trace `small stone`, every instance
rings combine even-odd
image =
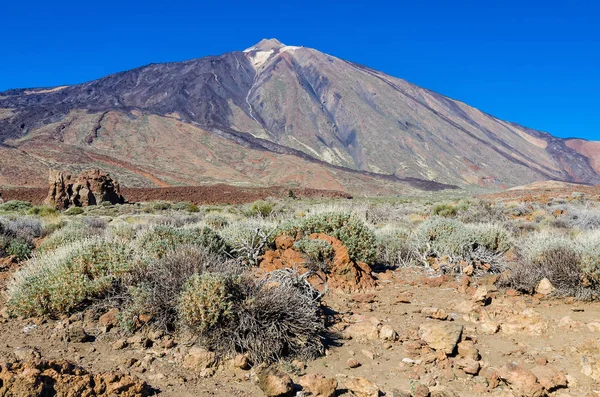
[[[420,384],[416,386],[414,394],[414,397],[429,397],[430,395],[430,391],[428,387],[422,384]]]
[[[497,373],[499,378],[504,380],[526,397],[539,397],[544,395],[544,390],[541,384],[537,382],[537,377],[530,371],[514,363],[509,363],[498,369]]]
[[[474,342],[470,340],[464,340],[458,344],[458,352],[461,357],[466,358],[471,358],[474,360],[478,360],[479,358],[479,353],[478,349],[474,347]]]
[[[448,354],[452,354],[461,337],[464,326],[451,323],[424,323],[419,328],[419,335],[422,340],[426,342],[428,346],[436,350],[440,350]]]
[[[313,396],[318,397],[333,397],[337,388],[338,384],[337,380],[333,378],[327,378],[321,374],[308,374],[301,377],[298,382],[302,387],[304,389],[310,392]]]
[[[250,361],[247,355],[245,354],[238,354],[234,359],[234,366],[243,370],[248,370],[250,367]]]
[[[427,317],[440,320],[445,320],[449,317],[448,316],[447,312],[442,309],[437,308],[433,307],[426,307],[421,310],[422,315],[423,314]]]
[[[538,284],[535,289],[535,292],[539,294],[545,295],[549,295],[550,294],[554,291],[554,287],[550,281],[546,278],[543,278]]]
[[[273,367],[267,367],[258,372],[259,387],[264,392],[267,397],[278,397],[291,396],[293,393],[293,382],[288,374],[280,370]]]
[[[539,365],[531,369],[531,371],[537,378],[539,383],[547,390],[553,390],[558,388],[567,387],[567,380],[564,374],[552,366],[541,366]]]
[[[480,369],[480,365],[478,361],[477,361],[472,358],[468,357],[469,358],[462,358],[455,361],[455,365],[460,369],[462,369],[465,373],[473,375],[477,375]]]
[[[103,327],[107,330],[111,330],[110,329],[119,325],[119,321],[117,316],[119,312],[120,311],[116,308],[111,308],[111,309],[99,317],[98,321],[99,325]]]
[[[356,368],[360,366],[361,366],[361,364],[358,360],[351,358],[347,360],[347,366],[350,368]]]
[[[119,350],[124,348],[128,345],[127,341],[123,339],[119,339],[112,344],[112,348],[115,350]]]
[[[371,340],[377,340],[379,337],[379,331],[377,325],[371,322],[367,321],[364,321],[352,324],[344,330],[345,335],[349,336],[353,339],[370,341]]]
[[[89,335],[87,333],[83,327],[78,325],[75,325],[69,329],[68,336],[68,341],[75,342],[83,343],[88,342],[93,338]]]
[[[198,346],[193,346],[188,353],[184,358],[183,363],[184,368],[193,370],[197,372],[201,372],[207,369],[212,368],[217,365],[216,354]]]
[[[360,351],[365,357],[371,360],[374,360],[375,358],[375,353],[369,350],[364,349]]]
[[[486,286],[481,286],[476,289],[476,290],[472,298],[473,302],[484,304],[484,305],[489,304],[490,299],[492,299],[487,295],[489,294],[488,287]]]
[[[349,378],[345,383],[345,387],[350,391],[357,397],[379,397],[380,390],[376,384],[364,378],[360,377]]]
[[[379,338],[383,340],[394,341],[398,339],[398,335],[396,331],[389,325],[383,325],[380,330],[379,333]]]
[[[39,351],[35,349],[28,347],[19,347],[14,350],[14,353],[16,357],[19,361],[29,361],[37,359],[41,357],[41,355]]]

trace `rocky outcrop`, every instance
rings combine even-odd
[[[91,374],[84,369],[63,360],[43,360],[35,359],[30,361],[9,363],[0,363],[0,396],[76,396],[98,397],[103,396],[139,397],[151,395],[152,390],[146,383],[130,376],[112,372],[97,374]]]
[[[84,172],[75,176],[51,169],[49,176],[49,193],[44,204],[61,209],[65,209],[74,206],[80,207],[84,206],[97,205],[106,202],[113,204],[124,203],[126,199],[121,195],[119,183],[112,179],[109,174],[97,169]]]
[[[340,240],[322,233],[313,233],[307,238],[326,241],[331,244],[334,254],[330,263],[326,263],[328,271],[324,272],[319,271],[317,275],[307,279],[320,290],[324,279],[329,288],[349,292],[366,289],[371,289],[375,287],[375,281],[371,275],[372,269],[368,264],[361,262],[355,262],[351,260],[347,249]],[[281,235],[275,241],[276,249],[265,252],[259,267],[266,272],[283,268],[295,268],[302,274],[308,271],[305,258],[293,247],[295,239],[286,235]]]

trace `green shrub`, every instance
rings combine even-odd
[[[456,207],[448,204],[436,204],[432,209],[432,214],[437,216],[446,217],[455,217],[457,213],[457,211]]]
[[[210,213],[205,216],[204,221],[208,226],[216,230],[220,230],[224,228],[229,225],[229,220],[224,216],[217,213]]]
[[[294,244],[294,248],[303,254],[309,259],[316,262],[324,262],[329,260],[333,258],[334,252],[332,245],[328,242],[324,240],[316,239],[305,239],[307,238],[296,241]]]
[[[200,212],[200,208],[196,205],[190,202],[178,202],[171,205],[173,210],[181,211],[185,211],[195,213]]]
[[[32,204],[28,202],[17,200],[11,200],[1,204],[0,205],[0,211],[9,212],[24,212],[31,208]]]
[[[64,212],[65,215],[69,216],[73,216],[83,214],[85,211],[80,207],[71,207]]]
[[[58,316],[83,308],[92,299],[101,297],[110,292],[128,272],[134,258],[134,253],[127,245],[98,239],[74,243],[60,248],[55,251],[35,256],[20,270],[15,274],[9,285],[7,306],[11,314],[28,317],[45,315]]]
[[[308,239],[304,238],[295,242],[293,247],[302,254],[307,260],[306,267],[311,270],[316,271],[322,271],[327,272],[330,264],[334,256],[334,250],[331,244],[325,240],[315,239]]]
[[[151,314],[153,324],[157,325],[166,329],[173,329],[176,324],[178,299],[184,285],[193,275],[198,275],[210,272],[231,275],[236,275],[242,270],[237,264],[213,253],[202,247],[183,245],[159,259],[152,259],[136,262],[136,266],[132,270],[132,286],[128,291],[129,299],[125,300],[122,306],[124,325],[127,330],[135,323],[135,319],[141,314]]]
[[[215,273],[194,274],[184,286],[180,296],[177,308],[179,318],[183,325],[201,334],[207,331],[211,328],[230,320],[233,315],[233,297],[235,293],[235,284],[237,280],[227,275]]]
[[[33,215],[37,215],[42,217],[47,216],[51,216],[58,215],[59,212],[56,208],[47,206],[34,206],[27,210],[27,214]]]
[[[222,254],[229,251],[229,248],[223,239],[218,234],[208,227],[198,228],[177,228],[169,226],[156,226],[142,231],[136,240],[137,245],[142,251],[159,258],[163,257],[166,253],[177,248],[179,246],[184,244],[205,247],[210,251],[215,253]]]
[[[257,200],[249,206],[245,212],[247,216],[255,216],[260,215],[258,216],[266,217],[272,214],[275,206],[274,202],[262,200]]]
[[[448,255],[456,256],[466,259],[475,251],[480,248],[484,249],[496,254],[505,252],[513,246],[513,239],[509,232],[501,226],[492,224],[464,224],[459,221],[441,218],[433,218],[420,225],[418,232],[420,238],[437,256]]]
[[[360,219],[354,215],[349,213],[335,212],[329,212],[310,216],[300,220],[289,222],[279,227],[274,236],[285,234],[295,237],[299,234],[304,235],[309,235],[313,233],[323,233],[339,239],[348,249],[349,254],[352,260],[371,263],[375,260],[377,243],[375,235],[371,229]]]
[[[23,260],[28,258],[31,254],[33,250],[32,244],[20,238],[17,238],[10,241],[5,249],[7,254],[14,256],[19,260]]]

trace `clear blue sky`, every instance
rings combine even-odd
[[[244,49],[264,38],[275,37],[286,44],[313,47],[330,54],[375,68],[475,106],[498,117],[565,137],[574,136],[600,140],[600,6],[598,0],[494,1],[326,1],[229,1],[225,0],[199,1],[113,1],[31,1],[5,1],[1,8],[0,89],[74,84],[149,63],[182,60]]]

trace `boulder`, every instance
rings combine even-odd
[[[278,397],[291,396],[293,393],[293,382],[288,374],[280,370],[273,367],[265,367],[258,374],[259,386],[266,396],[271,397]]]
[[[337,380],[333,378],[327,378],[321,374],[307,374],[299,379],[299,383],[305,390],[310,392],[314,397],[334,397],[338,384]]]
[[[49,193],[43,204],[45,204],[60,209],[65,209],[74,206],[84,206],[97,205],[106,202],[113,204],[125,203],[125,198],[121,195],[119,184],[111,178],[109,174],[97,169],[84,172],[78,175],[73,175],[54,170],[51,170],[49,174]]]
[[[380,393],[378,386],[374,383],[364,378],[360,377],[354,377],[347,379],[344,385],[350,391],[357,397],[378,397]]]
[[[419,328],[419,335],[422,340],[427,343],[427,345],[435,350],[443,352],[447,354],[452,354],[454,351],[461,337],[464,326],[451,323],[431,322],[422,324]]]

